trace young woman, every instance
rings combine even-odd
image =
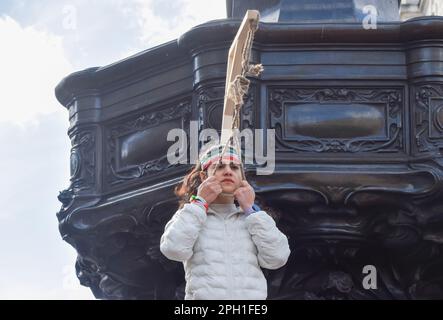
[[[176,188],[176,194],[183,199],[180,208],[166,225],[160,243],[160,250],[169,259],[183,262],[186,282],[185,299],[257,299],[267,299],[267,283],[261,268],[276,269],[285,265],[290,253],[287,237],[279,231],[273,219],[254,204],[255,194],[253,189],[243,177],[242,166],[238,155],[234,148],[230,146],[221,160],[220,156],[224,147],[219,145],[211,148],[200,156],[199,162]],[[239,207],[234,204],[234,200],[238,201]]]

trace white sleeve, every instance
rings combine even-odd
[[[205,210],[196,204],[185,204],[183,208],[177,211],[165,227],[164,232],[160,240],[160,250],[168,259],[182,262],[187,260],[193,255],[193,247],[207,216]]]
[[[290,250],[287,237],[278,229],[273,218],[263,211],[259,211],[249,215],[246,219],[247,226],[253,241],[257,247],[258,251],[258,261],[261,267],[268,269],[277,269],[285,265],[290,254]]]

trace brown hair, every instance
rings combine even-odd
[[[185,205],[183,204],[189,203],[189,200],[192,195],[197,195],[197,191],[199,186],[203,182],[200,177],[200,172],[204,172],[207,176],[207,170],[202,170],[200,163],[198,163],[188,172],[180,183],[175,187],[174,191],[175,195],[179,198],[179,210]],[[256,195],[256,201],[263,210],[275,220],[279,220],[280,216],[279,211],[271,207],[267,206],[266,201],[261,197]],[[251,175],[247,172],[245,172],[245,180]]]
[[[183,207],[185,203],[189,203],[189,200],[192,195],[196,195],[198,188],[202,182],[200,176],[200,172],[207,172],[201,169],[200,163],[198,163],[189,171],[180,183],[176,186],[174,191],[175,195],[179,198],[179,209]]]

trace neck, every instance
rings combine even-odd
[[[233,204],[234,202],[234,197],[232,194],[222,193],[213,201],[213,203],[218,204]]]

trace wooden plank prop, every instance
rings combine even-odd
[[[234,133],[236,129],[239,129],[240,123],[240,110],[244,102],[243,100],[245,95],[248,92],[250,81],[245,77],[250,76],[258,76],[263,70],[262,64],[252,65],[249,63],[251,55],[251,51],[255,33],[258,27],[259,21],[259,12],[255,10],[248,10],[245,15],[237,33],[229,50],[227,69],[223,114],[222,121],[222,131],[220,143],[225,145],[221,156],[223,156],[229,144],[235,147],[241,156],[240,144],[237,137]]]

